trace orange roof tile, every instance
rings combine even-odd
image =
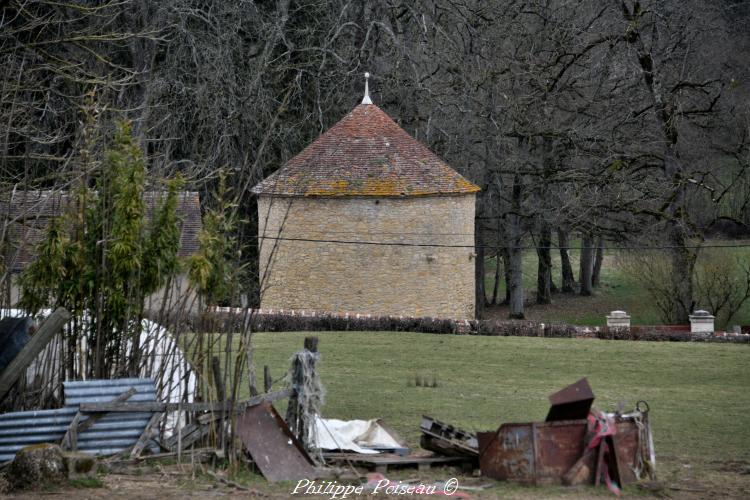
[[[278,170],[253,188],[253,193],[287,196],[311,196],[332,197],[355,196],[409,196],[474,193],[481,189],[463,177],[400,127],[381,109],[371,104],[361,104]]]

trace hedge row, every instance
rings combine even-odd
[[[512,336],[558,338],[589,338],[615,340],[630,340],[649,341],[750,343],[750,335],[738,335],[716,336],[664,329],[639,327],[634,329],[622,328],[614,329],[578,326],[561,323],[547,323],[517,320],[484,320],[462,321],[424,317],[405,317],[331,314],[321,313],[304,315],[284,312],[283,313],[222,311],[203,316],[194,325],[200,331],[236,331],[246,322],[250,322],[252,331],[272,332],[295,331],[381,331],[418,332],[444,334],[463,334],[487,336]]]

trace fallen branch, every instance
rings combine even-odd
[[[206,474],[218,481],[219,481],[229,486],[242,491],[246,491],[250,493],[255,496],[259,496],[264,497],[269,496],[264,493],[256,489],[252,488],[246,487],[216,474],[209,470],[205,470]]]

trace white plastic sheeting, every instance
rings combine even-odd
[[[376,454],[380,452],[376,449],[399,449],[404,447],[402,443],[379,423],[378,419],[368,420],[355,420],[345,421],[334,419],[324,419],[316,417],[317,442],[318,448],[325,450],[339,450],[367,454]]]
[[[157,396],[161,402],[193,402],[196,389],[196,376],[184,354],[173,337],[167,329],[157,323],[143,319],[139,347],[144,354],[139,374],[142,377],[150,377],[156,379]],[[169,437],[174,431],[185,423],[185,415],[177,412],[169,412],[166,419],[164,437]]]

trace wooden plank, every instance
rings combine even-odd
[[[595,474],[594,485],[599,486],[601,478],[602,471],[601,466],[603,462],[604,452],[604,438],[602,438],[598,446],[597,457],[595,467]]]
[[[137,441],[134,445],[130,453],[130,458],[138,458],[145,447],[147,442],[150,437],[153,427],[158,424],[164,414],[160,412],[152,415],[143,432]]]
[[[385,465],[395,466],[402,465],[421,465],[456,464],[472,461],[470,457],[421,456],[401,456],[393,454],[383,454],[375,455],[351,453],[324,453],[324,458],[328,460],[347,461],[355,463],[367,464],[372,466]]]
[[[69,425],[66,431],[66,433],[61,441],[61,447],[64,449],[70,449],[76,452],[77,446],[77,432],[78,426],[83,415],[80,411],[78,411]]]
[[[269,366],[268,365],[264,365],[264,389],[266,393],[270,392],[270,391],[272,387],[272,379]]]
[[[106,413],[99,413],[91,415],[86,420],[81,423],[80,420],[84,412],[79,409],[67,430],[65,435],[62,440],[61,445],[64,448],[68,447],[73,451],[77,451],[77,439],[78,435],[91,427],[94,423],[103,418]],[[135,388],[131,387],[129,390],[121,394],[114,399],[112,403],[117,403],[124,402],[137,392]]]
[[[199,440],[206,436],[210,431],[211,427],[208,422],[204,424],[198,423],[192,423],[182,428],[181,432],[182,436],[182,441],[180,445],[183,450],[189,447]],[[171,451],[176,451],[178,444],[178,435],[176,432],[164,442],[164,446]]]
[[[7,366],[0,376],[0,401],[4,398],[13,386],[24,373],[26,369],[53,338],[71,318],[71,315],[65,308],[59,307],[45,320],[37,331],[14,359]]]
[[[451,465],[472,465],[472,459],[468,457],[421,456],[408,456],[404,457],[396,455],[367,455],[352,453],[324,453],[324,457],[327,462],[347,463],[355,466],[372,470],[386,474],[389,469],[403,467],[417,467],[419,471],[424,471],[429,470],[432,466]],[[472,466],[469,470],[474,470]]]
[[[230,402],[173,403],[147,402],[108,402],[104,403],[81,403],[80,410],[85,413],[105,412],[156,412],[179,411],[229,411],[232,407]],[[245,401],[237,402],[234,407],[235,412],[241,412],[249,407],[258,405],[265,401],[274,401],[289,397],[294,391],[291,389],[287,389],[253,397]]]
[[[205,414],[199,415],[196,419],[199,423],[203,424],[207,424],[215,421],[220,419],[222,414],[218,413],[207,413]]]

